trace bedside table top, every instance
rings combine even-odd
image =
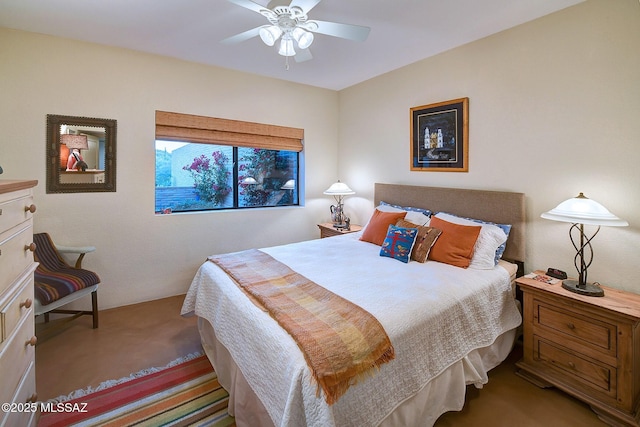
[[[319,222],[318,227],[329,229],[333,231],[345,234],[348,233],[360,231],[363,227],[359,225],[355,224],[351,224],[349,230],[343,229],[334,228],[333,223],[329,222],[326,223],[320,223]]]
[[[583,295],[569,291],[563,288],[560,280],[555,284],[549,284],[529,278],[523,276],[516,279],[517,284],[523,286],[551,293],[557,295],[581,301],[585,303],[604,308],[631,316],[640,320],[640,294],[633,293],[605,286],[600,286],[604,291],[604,296],[600,297],[595,297]],[[544,271],[537,270],[533,273],[544,275]]]

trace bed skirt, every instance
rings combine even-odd
[[[432,380],[419,392],[403,402],[378,425],[382,427],[404,425],[432,426],[443,413],[450,411],[461,411],[464,405],[467,385],[472,384],[479,388],[488,382],[488,371],[499,365],[511,352],[516,335],[516,328],[501,335],[490,346],[474,350],[465,357],[450,366]],[[204,350],[216,371],[220,383],[229,393],[229,414],[235,417],[237,426],[270,427],[275,426],[262,403],[251,388],[226,349],[217,339],[214,331],[209,322],[202,318],[198,318],[198,325]]]

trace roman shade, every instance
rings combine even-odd
[[[303,147],[304,130],[295,128],[241,121],[162,111],[156,111],[156,140],[185,141],[196,143],[204,143],[266,149],[271,150],[282,150],[300,152]]]

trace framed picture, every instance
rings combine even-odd
[[[468,172],[468,97],[417,107],[411,108],[411,171]]]

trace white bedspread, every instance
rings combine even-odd
[[[276,426],[375,426],[401,403],[423,388],[430,380],[474,349],[490,345],[501,334],[520,325],[521,317],[514,301],[509,275],[505,269],[499,266],[492,270],[467,270],[432,261],[403,263],[380,255],[378,246],[358,240],[360,232],[346,235],[263,249],[267,253],[313,281],[361,306],[375,316],[383,325],[395,348],[396,359],[384,365],[373,377],[355,385],[334,405],[328,406],[322,396],[316,397],[316,387],[303,356],[293,339],[265,312],[257,308],[228,276],[211,262],[205,262],[196,273],[183,305],[182,315],[194,313],[210,322],[219,340],[228,350],[269,413]]]

